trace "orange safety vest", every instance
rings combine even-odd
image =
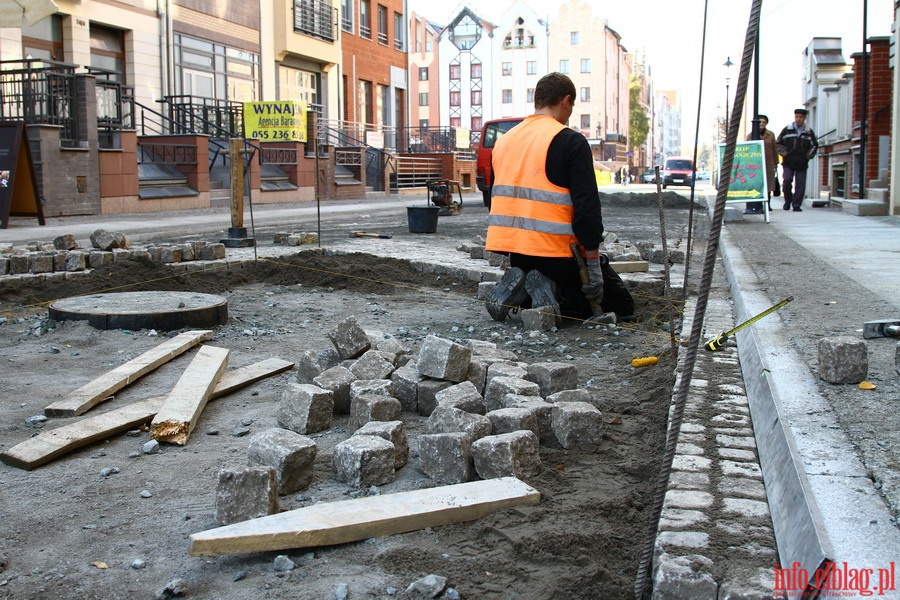
[[[497,252],[512,252],[531,256],[552,257],[571,257],[570,244],[577,241],[572,229],[574,213],[570,190],[553,184],[547,177],[545,169],[548,148],[552,139],[565,127],[549,115],[531,115],[499,139],[493,152],[494,179],[485,250]]]

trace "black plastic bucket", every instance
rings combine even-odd
[[[412,206],[407,208],[408,214],[408,224],[410,233],[435,233],[437,229],[438,220],[440,208],[436,206]]]

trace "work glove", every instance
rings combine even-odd
[[[586,265],[589,278],[589,283],[582,286],[582,291],[587,299],[599,304],[603,298],[603,277],[601,263],[602,257],[590,258],[586,260]]]

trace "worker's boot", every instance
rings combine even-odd
[[[500,280],[488,294],[486,298],[486,307],[491,317],[496,321],[501,321],[505,320],[510,310],[519,307],[527,297],[525,286],[526,277],[521,268],[513,267],[506,271]]]
[[[530,270],[525,279],[525,289],[528,295],[531,299],[531,305],[532,309],[539,309],[546,312],[551,312],[555,317],[556,326],[560,326],[561,320],[559,304],[556,298],[556,287],[555,283],[538,270]]]

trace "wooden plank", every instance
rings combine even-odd
[[[137,380],[141,377],[176,357],[210,337],[214,333],[210,330],[197,330],[182,333],[101,376],[71,393],[65,398],[46,407],[44,412],[48,416],[78,416],[108,398],[113,393]]]
[[[185,445],[217,382],[225,368],[230,354],[229,349],[203,345],[197,354],[167,397],[151,423],[151,436],[158,441],[181,445]]]
[[[45,464],[60,456],[99,440],[105,439],[117,433],[131,429],[151,420],[165,401],[166,396],[163,395],[134,403],[105,413],[83,419],[39,434],[22,442],[0,454],[0,460],[14,467],[30,470]],[[230,371],[224,374],[211,395],[211,401],[259,380],[291,368],[295,363],[278,359],[269,359]]]
[[[189,555],[204,556],[326,546],[477,519],[493,512],[515,506],[539,504],[540,493],[517,478],[508,477],[390,494],[384,494],[331,503],[322,503],[192,534]]]
[[[649,272],[649,262],[640,260],[642,261],[623,261],[611,262],[609,263],[616,273],[620,273]]]

